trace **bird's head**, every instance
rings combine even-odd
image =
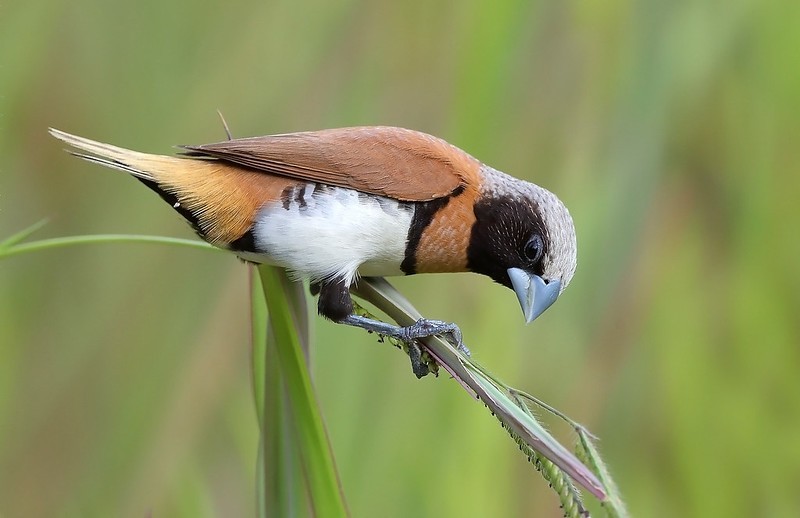
[[[468,266],[471,271],[486,275],[515,292],[522,308],[526,322],[530,323],[550,306],[571,281],[576,267],[576,238],[572,218],[563,203],[552,193],[534,184],[517,179],[484,165],[482,169],[483,183],[474,209],[476,221],[473,227],[468,253]]]

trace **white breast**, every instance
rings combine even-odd
[[[286,195],[283,202],[267,205],[259,212],[254,230],[255,244],[261,261],[284,266],[299,275],[316,281],[343,276],[348,284],[358,275],[374,275],[387,276],[401,274],[400,265],[405,256],[406,240],[414,210],[413,205],[386,198],[361,193],[348,189],[309,184]]]

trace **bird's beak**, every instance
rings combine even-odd
[[[558,279],[547,283],[540,277],[518,268],[509,268],[507,272],[514,290],[520,303],[526,322],[530,323],[540,315],[555,302],[559,295],[561,283]]]

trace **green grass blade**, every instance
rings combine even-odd
[[[10,236],[0,243],[0,249],[9,248],[14,245],[23,241],[29,237],[47,224],[48,220],[47,219],[43,219],[30,226]]]
[[[99,234],[95,235],[72,236],[48,239],[8,246],[0,246],[0,259],[6,258],[30,252],[43,251],[77,245],[94,244],[127,243],[136,243],[168,245],[175,245],[209,251],[224,251],[201,241],[167,237],[138,235],[112,234]],[[4,241],[4,245],[23,233],[19,233]]]
[[[553,462],[576,482],[603,502],[607,497],[606,491],[597,476],[577,459],[573,454],[559,443],[536,421],[531,413],[514,402],[504,385],[498,382],[476,363],[460,354],[446,341],[438,337],[429,337],[422,340],[428,350],[445,369],[471,394],[479,398],[501,422],[515,440],[521,440],[528,446]],[[422,316],[392,285],[382,278],[364,278],[353,290],[355,294],[373,304],[402,326],[410,325]]]
[[[260,433],[257,453],[256,472],[256,516],[259,518],[266,518],[270,516],[269,511],[269,507],[267,498],[266,481],[266,463],[264,451],[265,447],[263,438],[263,434]]]
[[[629,515],[621,494],[608,469],[592,440],[583,428],[578,429],[578,444],[577,449],[578,457],[595,472],[603,484],[608,494],[608,498],[604,503],[604,507],[611,518],[627,518]]]
[[[266,369],[267,331],[267,309],[260,282],[254,266],[249,266],[248,271],[250,279],[251,311],[252,371],[253,396],[260,428],[264,421],[264,405],[265,385],[267,381]]]
[[[268,378],[267,369],[268,365],[273,366],[267,362],[267,310],[259,280],[252,266],[248,271],[250,277],[251,301],[251,330],[252,350],[251,355],[253,396],[259,429],[259,441],[256,468],[256,509],[258,518],[265,518],[275,515],[276,498],[280,495],[270,489],[274,486],[268,481],[275,479],[269,473],[270,469],[277,465],[269,454],[273,449],[270,443],[275,434],[267,432],[268,423],[275,420],[266,421],[265,415],[269,412],[265,406],[266,386],[269,380],[274,380],[274,376]]]
[[[259,424],[259,447],[257,461],[256,494],[257,515],[264,518],[273,516],[290,517],[297,515],[297,509],[303,504],[305,497],[300,476],[299,458],[295,451],[295,443],[288,423],[291,419],[288,408],[277,355],[275,334],[269,318],[260,279],[256,274],[256,269],[254,265],[250,269],[251,275],[251,289],[253,352],[253,381],[254,397]]]
[[[298,447],[314,515],[322,518],[348,516],[332,453],[312,385],[303,348],[303,332],[298,332],[298,325],[303,326],[293,315],[293,309],[290,304],[292,290],[297,288],[288,278],[284,269],[261,264],[258,268],[264,295],[269,311],[269,318],[275,337],[274,342],[288,403],[295,440]]]

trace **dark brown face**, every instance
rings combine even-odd
[[[535,275],[543,276],[543,260],[547,252],[549,240],[545,227],[538,209],[528,200],[506,196],[494,196],[478,200],[474,208],[476,222],[473,226],[467,255],[469,271],[486,275],[504,286],[513,288],[507,272],[508,268],[519,268]]]

